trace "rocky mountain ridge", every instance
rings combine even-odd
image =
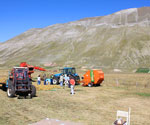
[[[91,68],[125,68],[125,69],[141,67],[149,67],[150,53],[150,7],[145,7],[141,8],[133,8],[125,10],[120,11],[107,16],[86,18],[80,20],[67,23],[63,24],[57,24],[53,25],[43,28],[34,28],[27,31],[3,43],[0,43],[0,66],[11,66],[19,63],[23,61],[29,62],[33,64],[43,64],[51,62],[56,63],[62,66],[67,65],[72,66],[76,66],[80,67],[85,66]]]

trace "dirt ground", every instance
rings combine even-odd
[[[23,125],[32,124],[47,118],[52,119],[57,119],[70,122],[92,125],[111,125],[116,119],[116,114],[117,110],[128,111],[128,108],[131,107],[131,125],[149,125],[150,121],[150,92],[149,81],[150,77],[149,75],[141,74],[136,75],[134,74],[105,74],[105,80],[101,87],[83,87],[80,85],[75,87],[75,95],[70,95],[70,89],[68,88],[65,89],[61,88],[55,89],[55,91],[37,91],[37,97],[30,99],[26,99],[8,98],[5,91],[0,89],[0,125]],[[1,75],[5,73],[1,71]]]

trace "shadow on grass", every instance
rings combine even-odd
[[[0,89],[4,91],[7,91],[7,87],[6,89],[5,85],[2,84],[2,86],[0,86]],[[1,83],[0,82],[0,84],[1,84]]]
[[[35,96],[31,98],[30,98],[27,96],[21,96],[17,95],[19,96],[14,96],[14,98],[17,97],[17,99],[32,99],[37,97],[39,96]]]
[[[100,84],[95,84],[90,87],[102,87],[102,85]],[[89,87],[90,88],[88,85],[86,86],[82,86],[85,87]]]
[[[75,89],[75,91],[84,91],[80,89],[79,89]]]

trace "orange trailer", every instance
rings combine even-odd
[[[101,70],[88,70],[84,75],[83,79],[82,83],[83,81],[83,86],[87,86],[91,87],[94,86],[99,85],[103,82],[104,78],[104,72]]]

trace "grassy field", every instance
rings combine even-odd
[[[89,87],[76,86],[75,89],[76,94],[72,96],[70,93],[70,89],[68,88],[65,89],[61,88],[54,89],[54,91],[37,91],[37,97],[30,99],[26,99],[8,98],[5,91],[0,90],[0,124],[11,125],[24,125],[36,122],[46,118],[58,119],[61,120],[77,122],[85,124],[93,125],[111,125],[115,121],[116,117],[116,110],[122,110],[127,111],[130,106],[131,108],[131,125],[149,125],[150,121],[150,88],[149,84],[150,74],[105,74],[105,80],[102,85],[103,86],[88,88]],[[0,76],[7,74],[7,71],[1,71]],[[38,72],[33,75],[37,77]]]

